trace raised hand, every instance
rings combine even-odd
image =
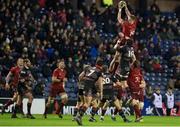
[[[118,8],[121,9],[126,6],[127,6],[125,1],[120,1],[118,4]]]

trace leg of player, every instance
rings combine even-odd
[[[85,104],[83,105],[84,109],[82,112],[82,116],[84,114],[86,110],[90,105],[92,101],[93,97],[92,99],[92,96],[89,96],[85,97]]]
[[[74,121],[76,117],[79,112],[79,110],[83,105],[85,102],[84,103],[84,98],[83,94],[80,94],[78,98],[76,106],[74,110],[73,118],[73,122]]]
[[[20,97],[19,102],[19,112],[21,113],[21,117],[23,118],[27,117],[24,115],[23,108],[23,101],[22,103],[23,98],[22,95],[18,95],[20,96],[19,99]]]
[[[43,115],[46,120],[47,117],[47,112],[50,105],[53,100],[54,102],[54,97],[49,96],[48,99],[47,104],[46,102],[45,110]]]
[[[136,117],[136,118],[135,122],[142,122],[141,112],[140,109],[139,104],[139,100],[133,99],[132,101],[132,105],[134,109]]]
[[[101,114],[100,121],[104,121],[104,117],[106,110],[107,104],[106,103],[106,99],[102,99],[99,105],[99,108],[103,109],[102,110]]]
[[[162,116],[163,114],[162,108],[156,108],[155,106],[156,115],[158,116]]]
[[[172,109],[168,108],[166,110],[166,115],[169,116],[171,115],[171,110]]]
[[[141,115],[142,118],[142,111],[144,107],[144,90],[142,90],[140,91],[139,100],[139,104]]]
[[[20,95],[17,95],[17,100],[15,106],[14,106],[11,118],[18,118],[16,115],[17,112],[21,104],[21,101],[22,99]]]
[[[82,125],[82,118],[85,112],[90,105],[92,101],[92,95],[87,95],[85,96],[84,97],[84,101],[85,101],[83,105],[84,106],[81,106],[79,110],[79,114],[77,115],[75,119],[78,124],[78,125]]]
[[[58,118],[63,118],[62,115],[62,111],[64,106],[68,101],[68,97],[66,93],[64,92],[62,93],[60,93],[59,96],[61,97],[61,101],[58,111],[55,113],[60,117]]]
[[[98,110],[98,106],[97,99],[93,99],[92,103],[91,106],[92,104],[91,116],[89,120],[91,122],[97,122],[97,121],[94,117]]]
[[[143,110],[144,106],[144,102],[140,101],[139,104],[140,110]]]
[[[79,89],[78,92],[78,98],[75,109],[74,110],[73,118],[72,121],[76,120],[75,119],[75,117],[76,117],[80,107],[82,106],[84,102],[83,89]]]
[[[114,108],[115,109],[111,111],[111,119],[114,121],[116,121],[116,116],[115,118],[116,114],[117,116],[118,110],[115,106]]]
[[[141,113],[144,107],[144,102],[140,101],[139,104],[140,111]],[[142,118],[142,113],[141,116]]]
[[[34,116],[33,117],[31,113],[31,109],[33,98],[33,96],[31,92],[28,92],[24,95],[28,98],[27,109],[27,118],[34,119],[36,118]]]
[[[122,96],[122,92],[123,94],[121,83],[120,82],[116,82],[117,85],[118,83],[119,88],[115,91],[116,95],[115,95],[113,100],[118,100],[121,108],[122,102],[121,100]],[[116,121],[116,117],[115,116],[117,115],[118,111],[117,107],[115,106],[114,110],[112,110],[111,115],[111,119],[114,121]],[[114,103],[114,105],[115,105],[115,104]]]
[[[124,122],[131,122],[131,121],[127,119],[122,109],[122,104],[117,98],[114,102],[114,104],[117,109],[119,114],[122,118]]]
[[[5,111],[6,108],[12,104],[17,100],[17,94],[18,96],[17,92],[14,92],[13,98],[8,100],[2,107],[2,111],[1,114],[3,115]]]
[[[80,98],[79,96],[75,107],[74,110],[72,121],[75,121],[75,118],[79,110],[81,104],[80,99]]]

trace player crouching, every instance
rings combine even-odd
[[[78,78],[79,81],[78,86],[78,99],[75,107],[72,121],[74,121],[77,114],[80,108],[81,107],[82,107],[85,102],[84,101],[84,87],[83,82],[82,82],[85,75],[90,69],[91,68],[93,68],[89,65],[84,65],[83,70],[80,74]]]
[[[145,82],[143,77],[142,72],[140,68],[140,62],[136,60],[133,65],[133,67],[131,67],[130,73],[128,79],[128,84],[132,99],[131,98],[131,103],[134,108],[135,114],[136,114],[136,118],[135,122],[141,122],[143,120],[141,114],[141,106],[142,104],[140,102],[143,97],[142,96],[144,95],[140,94],[143,92],[141,92],[143,88],[144,90],[145,86]]]

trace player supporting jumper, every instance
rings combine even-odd
[[[116,93],[115,95],[114,87],[118,87],[119,86],[120,88],[120,84],[116,83],[115,84],[116,80],[117,79],[114,79],[113,75],[109,72],[108,67],[109,66],[103,66],[103,72],[104,70],[103,77],[103,96],[101,100],[101,102],[99,106],[100,107],[102,108],[101,121],[104,121],[104,117],[107,106],[111,103],[113,103],[113,104],[117,110],[117,111],[122,118],[124,122],[130,122],[126,117],[122,109],[122,105],[121,100],[118,99]]]
[[[78,125],[82,125],[82,118],[86,110],[90,105],[93,101],[95,99],[96,99],[97,94],[97,90],[95,84],[100,87],[100,90],[102,90],[101,86],[102,78],[102,72],[103,60],[101,59],[97,59],[96,64],[96,66],[89,69],[84,75],[82,81],[83,86],[84,84],[84,98],[85,102],[84,102],[83,106],[81,106],[79,110],[79,115],[78,113],[75,119],[78,124]]]
[[[31,115],[31,110],[30,112],[31,108],[33,99],[32,88],[32,83],[34,80],[34,78],[33,77],[30,69],[31,63],[29,59],[25,59],[24,62],[24,67],[20,72],[19,82],[17,88],[18,93],[18,97],[15,107],[13,111],[12,118],[17,118],[16,113],[18,109],[18,108],[22,108],[19,106],[22,105],[22,101],[24,96],[26,96],[28,98],[27,109],[27,113],[26,117],[31,119],[35,119],[35,117]]]
[[[14,94],[12,99],[8,100],[6,104],[2,107],[2,114],[3,114],[5,109],[10,105],[14,103],[17,99],[18,94],[17,90],[17,86],[19,82],[19,77],[21,69],[22,70],[24,65],[23,60],[24,59],[20,58],[17,60],[17,64],[16,66],[11,68],[7,76],[6,77],[6,83],[5,87],[6,89],[10,89],[10,86]],[[12,81],[10,84],[11,77],[13,77]],[[22,106],[21,109],[22,111]]]
[[[117,45],[115,47],[116,51],[120,53],[120,58],[121,56],[119,63],[119,72],[116,72],[115,76],[121,83],[123,88],[126,88],[127,86],[127,80],[130,70],[131,65],[133,64],[136,59],[134,52],[134,50],[132,46],[133,42],[131,39],[127,39],[129,40],[126,40],[126,45],[119,47],[121,46]]]
[[[86,74],[86,72],[87,74],[90,69],[91,68],[93,68],[89,65],[85,65],[82,72],[80,74],[78,80],[79,78],[78,89],[78,98],[75,109],[74,108],[73,121],[74,121],[77,114],[80,108],[84,103],[84,86],[82,82],[84,77]]]
[[[131,68],[130,73],[128,79],[128,86],[131,94],[132,100],[131,98],[131,103],[134,108],[135,114],[136,114],[136,118],[135,122],[140,122],[142,121],[140,104],[141,98],[142,98],[145,96],[141,94],[142,89],[146,88],[145,87],[145,82],[143,77],[141,68],[140,67],[140,62],[136,60]]]
[[[63,106],[67,103],[68,99],[67,92],[66,94],[64,86],[66,81],[67,81],[65,68],[65,64],[64,60],[62,60],[58,61],[58,65],[57,63],[58,68],[56,68],[53,72],[52,78],[52,82],[50,92],[47,103],[46,104],[44,115],[44,118],[47,118],[47,112],[50,105],[53,99],[54,102],[54,99],[57,95],[61,97],[61,103],[58,110],[57,109],[56,114],[61,118],[62,118],[61,111],[62,113]]]

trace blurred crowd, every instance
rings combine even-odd
[[[120,26],[117,22],[117,8],[111,6],[107,7],[104,11],[100,11],[95,4],[88,8],[83,2],[76,11],[74,9],[69,0],[0,0],[0,66],[1,78],[7,75],[10,68],[15,64],[16,58],[21,57],[30,59],[32,63],[32,69],[35,79],[38,78],[37,73],[42,73],[43,77],[47,78],[51,76],[52,71],[56,66],[56,61],[59,59],[64,58],[66,62],[67,78],[76,78],[82,69],[83,64],[94,64],[95,59],[99,56],[103,57],[108,64],[112,60],[114,52],[113,47],[118,38],[118,34],[121,30]],[[167,61],[167,65],[175,71],[171,81],[179,89],[180,59],[179,55],[180,49],[179,43],[180,29],[180,25],[175,13],[171,16],[163,16],[155,3],[150,8],[148,15],[141,16],[132,11],[138,18],[138,25],[135,36],[134,49],[135,49],[137,58],[141,61],[145,72],[161,72],[164,70],[161,64],[161,60]],[[164,41],[177,42],[171,45],[168,50],[162,51]],[[41,81],[35,88],[36,93],[41,93],[39,92],[45,86]],[[1,83],[0,91],[3,91],[3,80]],[[158,58],[162,57],[162,59]]]

